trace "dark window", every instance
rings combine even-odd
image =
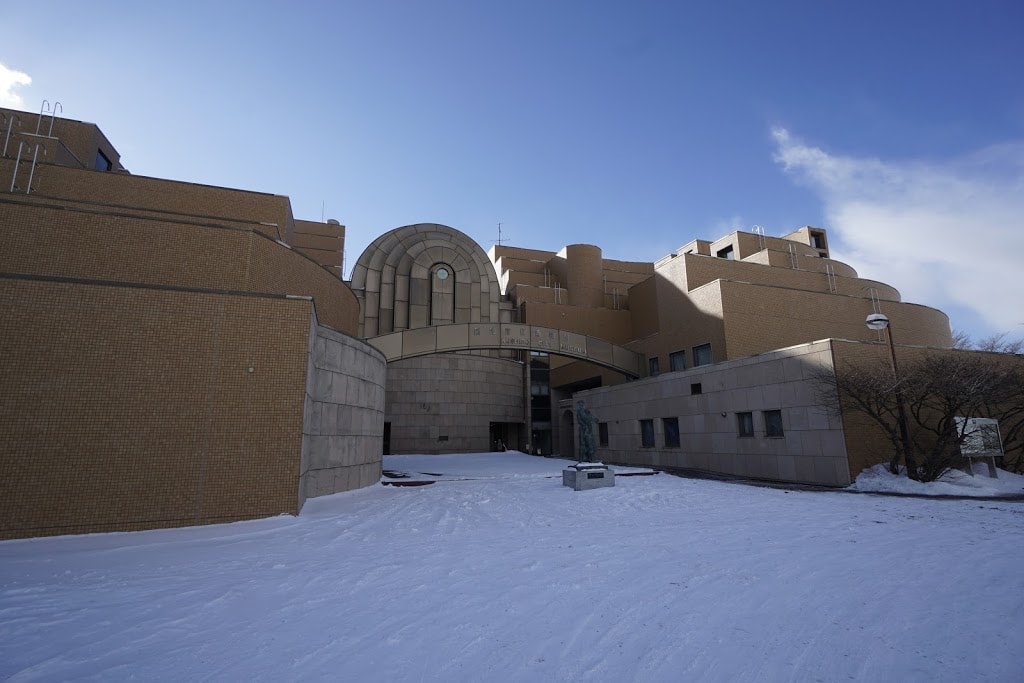
[[[663,426],[664,440],[666,448],[678,448],[680,445],[680,438],[678,417],[662,418]]]
[[[649,360],[649,373],[652,377],[659,374],[659,357],[650,357]]]
[[[780,410],[763,411],[765,426],[765,435],[768,437],[783,437],[784,435],[782,416]]]
[[[750,437],[754,436],[754,432],[752,414],[751,412],[736,412],[738,435],[741,437]]]
[[[691,383],[690,387],[691,395],[697,395],[702,394],[702,383]]]
[[[825,243],[824,234],[815,232],[810,233],[811,238],[812,246],[816,249],[822,250],[826,248]]]
[[[604,422],[600,422],[598,425],[599,431],[599,445],[603,447],[607,447],[609,442],[608,435],[608,423]]]
[[[703,344],[693,348],[693,363],[695,367],[710,364],[712,363],[712,349],[710,344]]]
[[[653,448],[655,445],[655,435],[653,423],[653,420],[650,419],[640,420],[642,448]]]
[[[112,168],[112,163],[106,155],[101,150],[97,150],[97,155],[95,161],[95,169],[103,171],[110,171]]]
[[[732,260],[735,258],[733,245],[730,245],[726,247],[717,251],[717,257]]]
[[[685,351],[677,351],[669,354],[670,366],[671,371],[678,371],[686,369],[686,360]]]

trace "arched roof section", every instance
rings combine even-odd
[[[450,267],[454,275],[454,321],[458,323],[480,323],[499,322],[500,287],[492,264],[484,251],[475,241],[459,230],[440,224],[422,223],[397,228],[380,236],[364,250],[354,266],[351,286],[360,301],[359,334],[364,337],[429,326],[429,310],[430,274],[433,267],[442,263]]]

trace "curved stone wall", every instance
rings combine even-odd
[[[303,421],[302,447],[299,471],[299,508],[307,498],[369,486],[380,481],[382,455],[386,367],[384,356],[367,343],[317,324],[315,318],[311,327]]]

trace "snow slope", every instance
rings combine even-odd
[[[561,486],[562,461],[506,453],[459,457],[449,468],[488,476],[412,487],[379,486],[309,501],[301,516],[196,528],[0,542],[0,679],[14,681],[89,680],[606,681],[761,680],[1024,681],[1024,585],[1024,504],[1009,501],[916,499],[760,488],[664,475],[618,478],[615,487],[577,493]],[[433,473],[444,463],[430,456],[424,468]]]

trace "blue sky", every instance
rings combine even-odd
[[[347,269],[371,240],[391,228],[415,222],[441,222],[466,232],[486,249],[496,240],[499,221],[509,244],[549,250],[580,242],[599,244],[606,258],[653,261],[688,242],[758,225],[774,236],[808,224],[828,228],[834,257],[901,290],[906,300],[944,309],[955,327],[979,337],[1004,331],[1024,335],[1024,8],[1019,1],[704,2],[462,1],[80,3],[65,0],[31,4],[2,0],[4,42],[0,46],[0,102],[37,111],[42,100],[61,101],[64,116],[99,123],[133,173],[287,194],[299,219],[336,218],[348,226]]]

